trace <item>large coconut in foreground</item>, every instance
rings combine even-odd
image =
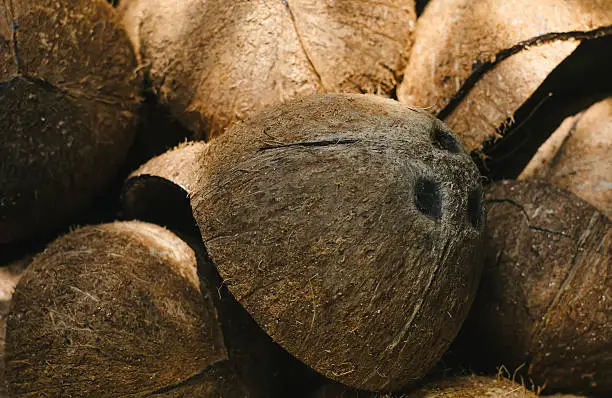
[[[192,208],[209,255],[230,291],[272,338],[299,359],[326,376],[353,387],[377,390],[397,390],[421,378],[444,352],[457,333],[473,299],[480,272],[478,257],[483,221],[480,176],[473,162],[446,126],[428,114],[376,96],[338,94],[313,96],[269,109],[239,125],[209,145],[186,146],[171,153],[171,157],[155,161],[160,167],[143,167],[142,176],[175,181],[190,197]]]
[[[196,258],[192,249],[173,234],[158,226],[137,222],[124,222],[82,228],[60,238],[35,258],[16,288],[7,327],[6,346],[7,378],[11,396],[18,397],[34,394],[80,397],[96,395],[113,396],[215,396],[244,397],[245,393],[226,361],[227,355],[209,292],[201,291],[196,272]]]
[[[154,90],[164,103],[168,104],[176,116],[201,138],[210,138],[219,134],[234,121],[242,120],[269,105],[273,105],[294,97],[319,92],[367,92],[391,95],[406,64],[416,17],[414,0],[391,0],[374,4],[364,0],[346,0],[339,2],[316,0],[259,0],[255,1],[195,0],[123,0],[118,7],[124,15],[124,23],[137,50],[142,66],[147,70]]]
[[[505,181],[491,185],[487,194],[488,209],[486,263],[480,290],[462,336],[471,359],[479,359],[480,363],[493,367],[502,365],[552,392],[559,391],[596,393],[606,396],[612,393],[612,308],[608,302],[612,294],[612,223],[609,218],[571,193],[537,181]]]
[[[77,0],[68,2],[49,0],[21,0],[0,2],[0,134],[0,182],[0,243],[18,240],[61,226],[91,202],[114,176],[126,154],[134,136],[133,113],[138,85],[135,80],[136,61],[126,34],[116,21],[112,7],[105,0]]]

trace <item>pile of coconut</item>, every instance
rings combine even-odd
[[[388,0],[381,2],[361,0],[0,0],[0,397],[44,397],[455,398],[610,397],[612,392],[612,5],[609,0]]]

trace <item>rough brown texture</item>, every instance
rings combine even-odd
[[[449,126],[459,134],[469,151],[482,149],[484,143],[499,136],[497,132],[513,125],[515,111],[531,96],[553,70],[576,49],[580,41],[612,34],[612,8],[607,0],[557,0],[508,2],[503,0],[432,0],[419,19],[415,33],[415,43],[398,92],[399,101],[426,108],[442,116]]]
[[[4,354],[6,322],[14,289],[25,270],[31,261],[31,256],[26,256],[21,259],[10,263],[0,268],[0,397],[8,396],[8,391],[5,376],[5,363]]]
[[[383,1],[353,0],[334,2],[319,0],[258,0],[254,1],[196,0],[125,0],[120,5],[126,26],[141,59],[141,64],[148,69],[154,89],[165,103],[169,104],[175,114],[202,139],[219,135],[232,121],[244,119],[265,107],[294,97],[323,91],[370,92],[387,95],[393,91],[406,62],[406,56],[412,42],[412,32],[416,18],[413,0],[387,0]]]
[[[268,109],[213,142],[191,167],[198,177],[187,187],[193,210],[209,254],[229,290],[278,344],[325,376],[359,388],[396,390],[421,378],[453,340],[471,302],[480,271],[477,253],[482,225],[480,179],[474,164],[447,127],[427,114],[376,96],[335,94],[314,96]],[[178,179],[190,173],[180,166]]]
[[[532,181],[504,181],[490,186],[487,195],[488,209],[486,263],[480,290],[469,319],[462,334],[469,336],[472,357],[483,359],[492,366],[503,365],[512,372],[516,370],[540,386],[546,386],[546,391],[591,392],[608,396],[612,391],[612,336],[610,332],[612,309],[608,302],[612,292],[612,285],[609,278],[612,273],[612,222],[604,215],[572,194],[542,182]]]
[[[0,193],[0,243],[25,238],[61,225],[85,207],[105,186],[114,175],[127,152],[134,136],[133,115],[137,85],[134,75],[136,61],[125,32],[115,22],[112,8],[103,0],[74,0],[70,1],[38,0],[0,0],[0,134],[0,179],[2,186]]]
[[[340,385],[327,385],[319,389],[309,396],[309,398],[536,398],[537,395],[532,391],[521,385],[502,377],[495,378],[472,375],[445,379],[429,383],[424,386],[406,394],[397,395],[377,394],[362,391],[350,390]],[[567,396],[566,398],[575,398]]]
[[[18,397],[35,393],[50,396],[93,396],[103,391],[106,396],[190,396],[189,391],[209,391],[205,396],[245,396],[216,391],[231,375],[224,365],[227,355],[209,292],[201,292],[196,272],[196,259],[193,250],[176,236],[161,227],[139,222],[124,222],[82,228],[60,238],[35,258],[17,286],[8,320],[6,341],[7,377],[11,394]],[[231,383],[235,391],[240,389],[239,383]]]
[[[481,376],[466,376],[441,381],[429,384],[415,391],[401,397],[404,398],[506,398],[536,398],[536,394],[525,387],[524,386],[504,378],[485,377]]]
[[[536,178],[546,180],[557,186],[567,189],[596,207],[612,219],[612,97],[592,106],[579,115],[571,119],[569,126],[563,125],[549,139],[557,142],[558,136],[563,137],[561,143],[547,162],[542,160],[538,157],[532,160],[532,165],[522,173],[521,178]]]

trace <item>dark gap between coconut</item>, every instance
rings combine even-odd
[[[254,397],[285,396],[295,396],[297,391],[307,391],[324,383],[325,379],[284,350],[265,333],[229,291],[208,254],[193,214],[187,191],[179,186],[164,178],[152,175],[142,174],[133,176],[126,181],[121,197],[123,207],[122,217],[126,219],[137,219],[165,226],[183,239],[195,251],[198,261],[198,275],[202,284],[214,294],[212,298],[218,313],[218,317],[223,333],[230,360],[237,373]]]
[[[612,76],[609,71],[612,70],[612,58],[600,56],[612,52],[612,34],[604,37],[585,41],[549,75],[543,83],[523,105],[514,113],[514,121],[509,120],[497,129],[502,138],[492,138],[484,143],[482,151],[475,151],[471,154],[483,174],[493,180],[516,178],[531,159],[538,149],[567,116],[577,113],[612,93]]]

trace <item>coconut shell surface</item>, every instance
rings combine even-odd
[[[572,119],[568,133],[566,125],[554,134],[564,136],[563,140],[549,162],[543,162],[536,158],[532,160],[534,166],[522,172],[522,178],[539,178],[570,191],[596,207],[612,219],[612,97],[599,102]]]
[[[60,238],[35,258],[16,288],[7,327],[6,346],[7,378],[12,396],[19,397],[35,393],[50,396],[90,396],[102,393],[108,396],[143,396],[156,393],[171,396],[186,396],[181,391],[213,391],[220,386],[209,380],[214,372],[227,373],[223,368],[227,355],[209,292],[201,292],[196,272],[196,260],[193,250],[173,234],[158,226],[139,222],[124,222],[82,228]],[[240,383],[232,383],[237,390]],[[197,379],[205,383],[193,383]]]
[[[612,392],[612,338],[610,331],[612,311],[607,299],[612,293],[612,223],[609,218],[571,193],[537,181],[506,181],[493,184],[488,188],[487,197],[488,208],[485,269],[479,293],[463,332],[472,340],[472,357],[482,359],[492,367],[503,365],[512,371],[517,370],[540,386],[546,386],[546,392],[587,392],[608,395]]]
[[[331,94],[317,95],[268,109],[214,141],[195,167],[199,177],[189,187],[192,208],[210,257],[230,291],[277,343],[321,374],[356,388],[396,390],[421,378],[445,350],[455,336],[470,305],[479,275],[478,249],[483,221],[480,180],[476,167],[451,132],[440,122],[425,113],[376,96]]]
[[[482,0],[477,2],[465,0],[432,0],[419,20],[415,32],[415,43],[398,92],[400,101],[413,105],[427,108],[441,117],[458,133],[469,151],[482,149],[483,144],[498,137],[498,130],[503,130],[513,124],[515,111],[525,103],[553,70],[577,48],[581,41],[612,35],[612,8],[607,0],[522,1]]]
[[[85,207],[114,176],[128,150],[134,136],[133,113],[138,85],[134,73],[136,61],[126,34],[116,21],[111,6],[102,0],[78,0],[67,2],[44,0],[1,0],[0,5],[0,131],[0,179],[2,186],[0,193],[0,244],[21,239],[61,226]]]
[[[175,115],[200,138],[210,138],[219,134],[234,121],[244,119],[265,107],[295,97],[322,91],[367,92],[389,95],[394,89],[406,62],[407,52],[412,42],[412,33],[416,18],[414,0],[390,0],[374,4],[363,0],[332,2],[320,0],[259,0],[255,1],[189,0],[178,2],[171,0],[127,0],[120,3],[125,25],[139,54],[141,64],[148,70],[153,87],[163,102],[169,104]]]
[[[481,376],[467,376],[449,379],[430,384],[401,397],[406,398],[502,398],[536,398],[536,394],[523,386],[507,379]]]

